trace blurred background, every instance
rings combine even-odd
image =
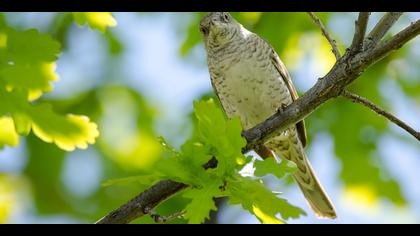
[[[156,137],[163,136],[174,146],[182,144],[192,131],[191,113],[193,100],[213,95],[206,63],[205,53],[198,29],[198,23],[203,13],[112,13],[118,25],[103,32],[76,25],[68,13],[2,13],[9,25],[19,30],[34,28],[48,34],[61,43],[62,52],[57,63],[58,82],[53,83],[54,90],[41,98],[52,104],[57,112],[87,115],[99,125],[100,135],[96,143],[85,150],[66,152],[31,135],[21,138],[18,147],[5,146],[0,152],[0,223],[93,223],[107,213],[138,194],[144,187],[132,181],[111,181],[138,175],[146,171],[163,155]],[[420,143],[393,124],[364,107],[339,98],[325,104],[306,119],[309,142],[307,153],[321,181],[335,203],[338,215],[337,220],[318,220],[311,212],[297,186],[287,179],[281,181],[267,176],[266,182],[272,190],[283,192],[283,197],[306,211],[307,215],[287,223],[420,223],[420,189],[417,181],[420,177]],[[306,13],[232,13],[234,17],[250,30],[259,34],[273,45],[287,67],[300,94],[312,87],[318,78],[324,76],[334,63],[335,59],[326,40]],[[417,38],[384,60],[369,69],[348,89],[367,98],[395,114],[414,128],[420,131],[420,38]],[[342,53],[351,43],[357,13],[317,13],[339,45]],[[229,206],[221,202],[219,211],[211,221],[219,223],[260,223],[257,219],[237,206]],[[157,211],[163,215],[173,213],[187,203],[186,199],[176,196],[160,206]],[[405,13],[390,32],[395,33],[420,17],[420,13]],[[372,13],[368,30],[380,19],[383,13]],[[138,223],[154,223],[148,216],[134,221]],[[181,219],[170,223],[183,223]]]

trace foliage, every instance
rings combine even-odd
[[[194,114],[197,120],[196,133],[182,145],[179,152],[172,148],[162,139],[162,143],[170,156],[156,163],[156,167],[143,178],[143,183],[152,175],[159,176],[160,179],[171,179],[193,186],[183,194],[192,201],[185,207],[185,215],[189,223],[203,223],[208,217],[210,211],[217,209],[214,202],[214,198],[221,197],[229,197],[231,204],[241,204],[243,208],[254,214],[264,223],[275,223],[282,222],[275,216],[279,212],[283,219],[296,218],[305,212],[289,204],[286,200],[279,198],[262,184],[262,179],[257,177],[252,178],[240,176],[238,172],[252,159],[246,157],[240,152],[247,143],[241,135],[242,131],[239,118],[227,119],[220,108],[218,108],[212,99],[194,103]],[[264,161],[257,161],[255,167],[260,176],[272,173],[281,178],[287,173],[292,173],[295,169],[289,162],[282,162],[280,165],[272,158]],[[202,167],[213,157],[217,159],[217,167],[206,170]]]
[[[133,38],[151,33],[150,29],[134,27],[138,19],[132,15],[118,22],[120,27],[133,20],[131,28],[111,29],[118,24],[111,13],[79,12],[75,13],[49,13],[51,17],[36,13],[48,23],[31,26],[20,13],[0,13],[0,161],[7,163],[0,166],[0,222],[14,222],[13,212],[30,210],[38,218],[64,216],[73,221],[91,223],[161,179],[173,179],[193,186],[161,204],[156,210],[163,216],[185,210],[185,219],[178,219],[168,223],[200,223],[209,218],[209,212],[226,206],[215,204],[214,198],[226,197],[230,205],[240,205],[264,223],[279,223],[302,216],[304,212],[270,190],[280,188],[271,181],[285,180],[295,169],[293,163],[283,161],[279,163],[272,157],[262,161],[240,153],[244,144],[238,119],[227,120],[214,101],[203,99],[195,103],[191,120],[184,116],[179,123],[167,121],[178,108],[167,109],[173,105],[156,102],[156,97],[163,96],[158,87],[150,87],[151,81],[159,79],[141,71],[151,64],[147,61],[139,61],[133,66],[126,58],[133,60]],[[407,158],[403,149],[395,161],[385,161],[383,138],[388,137],[402,142],[396,147],[404,149],[402,145],[418,150],[415,142],[383,119],[364,108],[340,98],[325,104],[306,119],[309,138],[308,156],[318,161],[312,154],[319,135],[331,138],[335,169],[328,171],[337,175],[333,181],[338,187],[333,192],[354,193],[368,197],[376,204],[382,199],[398,206],[406,205],[414,209],[416,196],[411,196],[410,185],[401,172],[401,164]],[[259,34],[272,44],[290,71],[300,94],[304,93],[318,77],[322,76],[333,66],[334,58],[327,43],[306,13],[282,13],[236,12],[232,15],[247,28]],[[400,111],[408,107],[410,114],[416,114],[420,103],[419,50],[417,41],[402,48],[365,72],[349,89],[368,98],[398,116]],[[171,23],[182,28],[177,34],[183,41],[177,41],[179,60],[204,59],[201,36],[198,30],[198,22],[204,13],[189,13],[191,21],[185,22],[182,15],[177,15]],[[317,13],[343,52],[350,42],[355,13]],[[78,91],[69,91],[65,96],[54,94],[53,87],[60,77],[67,82],[82,75],[76,71],[86,72],[86,83],[77,83]],[[104,44],[99,55],[103,61],[99,68],[90,66],[96,54],[83,59],[78,45]],[[178,96],[196,100],[203,93],[215,98],[209,85],[207,90]],[[206,170],[201,167],[213,157],[219,162],[216,168]],[[160,13],[139,13],[139,20],[156,19]],[[155,223],[148,217],[143,217],[134,223]],[[131,71],[140,71],[133,82],[128,78]],[[84,34],[95,37],[88,42],[79,41]],[[88,76],[101,70],[99,81]],[[250,167],[254,173],[242,174],[244,166]],[[401,25],[408,25],[410,20],[402,16]],[[8,166],[8,154],[17,164]],[[163,132],[167,141],[155,138]],[[382,13],[373,13],[372,19],[378,19]],[[139,53],[149,53],[145,44]],[[333,202],[341,205],[342,199],[338,197]],[[90,190],[83,190],[86,183],[90,183]],[[389,214],[393,222],[399,215]],[[405,100],[399,99],[395,91],[399,92]],[[184,137],[189,131],[193,131],[191,137]],[[388,90],[390,83],[395,90]],[[203,63],[201,70],[207,71]],[[186,109],[191,107],[189,100]]]
[[[117,25],[117,24],[116,20],[112,17],[111,13],[105,12],[74,12],[73,14],[75,22],[80,26],[82,26],[87,23],[88,24],[90,28],[100,30],[98,31],[105,32],[108,27],[113,27]]]
[[[16,146],[19,141],[16,134],[28,135],[31,130],[41,139],[46,142],[53,142],[64,150],[71,151],[77,148],[86,149],[89,144],[93,144],[99,135],[97,125],[90,121],[88,117],[73,114],[61,115],[54,112],[52,107],[47,104],[35,104],[31,103],[52,90],[51,82],[57,80],[58,76],[55,72],[57,56],[60,52],[60,44],[49,35],[40,33],[35,28],[19,32],[3,23],[0,29],[0,80],[0,118],[5,128],[0,131],[0,148],[5,145]],[[76,22],[82,26],[86,21],[92,29],[98,29],[103,32],[110,26],[115,26],[116,22],[110,13],[85,12],[87,13],[73,13]],[[13,124],[16,129],[10,129]]]
[[[6,144],[17,145],[16,134],[26,135],[31,131],[45,142],[53,142],[62,149],[70,151],[76,147],[86,149],[88,143],[92,144],[97,136],[99,135],[96,124],[90,122],[86,116],[79,116],[71,114],[65,115],[60,115],[54,112],[51,106],[44,104],[34,104],[30,103],[52,89],[50,82],[56,80],[57,76],[54,71],[58,53],[60,52],[58,43],[49,36],[38,32],[37,30],[33,29],[22,32],[18,32],[11,28],[5,27],[1,31],[2,44],[0,52],[0,56],[2,60],[0,63],[0,115],[8,119],[9,128],[12,120],[16,130],[10,129],[1,130],[0,132],[5,132],[1,136],[10,138],[1,143],[0,146]]]

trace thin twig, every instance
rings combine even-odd
[[[185,211],[179,211],[181,212],[177,212],[168,216],[161,216],[158,214],[154,212],[151,212],[149,213],[152,219],[157,223],[163,223],[176,219],[182,218],[182,217],[185,213]]]
[[[388,40],[380,43],[375,47],[371,53],[365,58],[369,61],[372,57],[373,58],[377,61],[388,55],[394,51],[400,48],[406,43],[417,36],[420,32],[420,20],[415,21],[417,22],[412,22],[411,24]]]
[[[420,141],[420,132],[417,131],[402,121],[392,114],[384,110],[371,102],[365,98],[358,95],[352,93],[346,90],[344,90],[341,95],[342,96],[346,98],[351,100],[351,101],[365,106],[369,108],[378,114],[386,118],[390,121],[397,125],[408,132],[418,140]]]
[[[367,47],[375,47],[377,44],[389,30],[396,22],[400,17],[403,13],[404,12],[387,12],[380,20],[368,35],[366,45],[367,43]]]
[[[350,47],[353,53],[358,52],[362,49],[363,49],[363,43],[366,32],[368,22],[370,14],[370,12],[360,12],[357,21],[355,21],[355,32],[352,43],[351,47]]]
[[[336,44],[336,41],[332,39],[328,32],[318,17],[312,12],[308,12],[308,13],[315,23],[320,29],[325,38],[327,39],[330,44],[332,48],[332,51],[336,58],[336,60],[338,60],[342,57],[341,56]]]

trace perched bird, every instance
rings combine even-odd
[[[200,23],[200,30],[203,37],[207,56],[207,61],[213,87],[228,117],[239,116],[244,130],[250,129],[259,124],[298,98],[298,95],[290,78],[288,71],[270,44],[254,33],[247,30],[228,13],[224,12],[212,12],[203,17]],[[293,175],[310,206],[319,218],[336,218],[336,213],[333,205],[317,178],[308,160],[304,150],[306,143],[306,133],[303,120],[268,141],[263,146],[258,148],[257,153],[264,155],[271,151],[277,156],[293,162],[298,166],[297,170]]]

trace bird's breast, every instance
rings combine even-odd
[[[291,103],[291,97],[286,85],[270,59],[269,54],[263,55],[251,47],[241,52],[228,57],[224,60],[220,60],[218,64],[213,67],[212,79],[217,93],[226,112],[229,117],[238,116],[240,117],[244,129],[249,129],[262,122],[275,113],[282,105]]]

